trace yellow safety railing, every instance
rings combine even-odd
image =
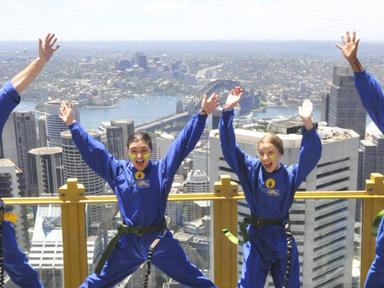
[[[62,224],[64,259],[64,283],[66,288],[78,287],[86,277],[88,272],[86,241],[86,231],[85,204],[117,203],[116,195],[86,196],[84,186],[78,183],[76,179],[68,179],[67,184],[59,188],[59,196],[47,197],[25,197],[3,198],[4,204],[10,205],[61,204],[62,213]],[[237,250],[236,246],[227,241],[221,232],[223,228],[228,228],[232,231],[237,231],[237,201],[245,199],[243,193],[238,192],[238,186],[235,182],[231,181],[229,176],[223,175],[219,181],[214,184],[215,193],[198,193],[170,194],[169,201],[186,201],[209,200],[213,201],[213,215],[211,219],[213,227],[213,238],[214,280],[218,287],[225,288],[236,287],[237,277]],[[362,226],[362,243],[360,283],[362,288],[369,267],[375,255],[375,238],[371,233],[371,227],[375,217],[384,207],[384,176],[373,172],[370,179],[366,181],[366,191],[314,191],[296,192],[295,199],[363,199]]]

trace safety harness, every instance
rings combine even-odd
[[[249,241],[249,236],[247,230],[247,225],[251,225],[257,227],[262,227],[270,225],[282,225],[284,229],[287,241],[287,265],[286,270],[284,276],[284,280],[283,287],[288,287],[288,282],[292,265],[292,258],[293,238],[292,233],[290,227],[289,220],[285,219],[271,219],[255,217],[245,217],[243,221],[239,222],[240,234],[244,240],[240,240],[235,236],[227,229],[223,229],[222,231],[229,241],[230,241],[236,245],[241,245]]]
[[[148,288],[149,277],[151,270],[151,263],[155,249],[160,241],[162,239],[167,228],[166,221],[164,221],[163,224],[151,226],[128,226],[124,224],[120,224],[118,227],[118,232],[116,236],[110,241],[102,255],[96,267],[95,272],[99,276],[106,261],[109,257],[117,244],[122,235],[133,234],[140,236],[151,233],[162,232],[150,245],[148,255],[146,261],[147,266],[146,271],[144,282],[144,288]]]

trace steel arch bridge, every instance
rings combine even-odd
[[[242,87],[244,91],[244,99],[247,95],[247,91],[244,88],[239,81],[232,80],[228,80],[218,79],[220,80],[215,80],[208,83],[198,91],[197,95],[198,96],[194,98],[194,101],[193,106],[197,109],[199,109],[201,104],[201,100],[204,94],[208,95],[209,96],[214,92],[219,94],[221,103],[224,104],[226,99],[227,94],[223,95],[225,91],[229,91],[234,88],[238,86]]]

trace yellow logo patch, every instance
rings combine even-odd
[[[134,176],[136,180],[141,180],[145,178],[145,173],[141,171],[137,171]]]
[[[273,189],[275,188],[275,184],[276,184],[274,179],[272,178],[270,178],[266,180],[265,183],[266,187],[269,189]]]
[[[16,224],[18,217],[17,215],[11,212],[6,212],[4,215],[4,220],[8,221],[14,224]]]

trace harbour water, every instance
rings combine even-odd
[[[104,121],[110,121],[114,119],[133,119],[136,125],[175,113],[176,109],[176,103],[179,98],[172,96],[148,96],[144,98],[131,98],[122,100],[117,107],[111,108],[81,108],[80,111],[81,122],[84,127],[96,129]],[[284,116],[293,116],[298,114],[298,107],[269,107],[263,112],[253,112],[255,118],[273,118],[281,115]],[[22,101],[16,110],[21,110],[34,111],[37,103],[36,101]],[[315,106],[313,114],[315,121],[320,121],[320,108]],[[368,116],[367,118],[367,126],[371,121]]]

